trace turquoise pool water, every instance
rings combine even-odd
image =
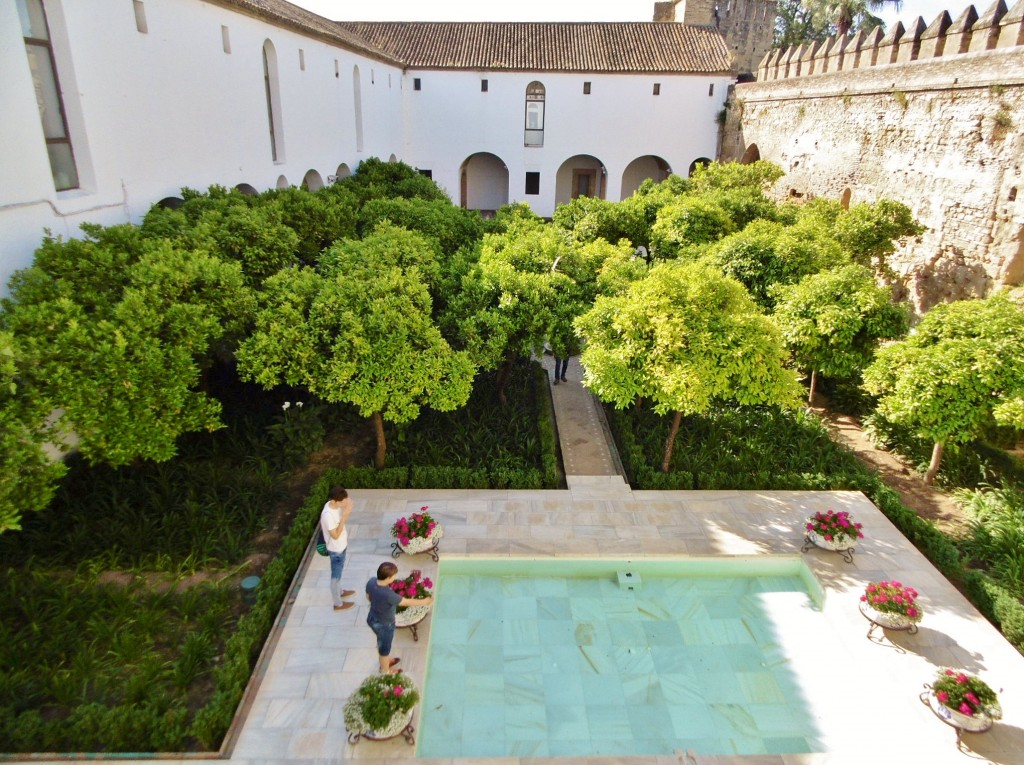
[[[425,680],[417,730],[417,757],[445,757],[632,755],[672,754],[676,748],[702,754],[802,753],[820,750],[813,718],[797,685],[781,635],[787,614],[821,605],[821,588],[800,558],[760,556],[740,559],[610,561],[569,559],[444,559],[439,564]]]

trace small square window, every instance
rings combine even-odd
[[[540,180],[540,172],[526,172],[525,177],[525,194],[530,195],[535,195],[539,194]]]
[[[488,80],[486,79],[482,79],[481,82],[481,92],[488,92]]]
[[[418,173],[423,176],[429,179],[432,179],[432,169],[418,169]]]
[[[713,83],[709,85],[709,90],[708,95],[709,97],[713,96],[714,92],[714,85]]]
[[[421,89],[421,79],[419,78],[414,78],[413,83],[415,92],[416,91],[420,91]]]
[[[591,94],[591,82],[587,81],[586,80],[583,84],[583,93],[587,95]]]
[[[653,86],[653,95],[656,96],[660,95],[660,83],[654,83]]]

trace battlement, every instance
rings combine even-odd
[[[1024,0],[1018,0],[1009,11],[1004,0],[997,0],[980,18],[973,5],[966,8],[954,22],[945,10],[928,26],[920,16],[906,28],[898,21],[884,36],[878,28],[870,33],[859,32],[851,36],[829,38],[823,41],[770,51],[761,61],[756,72],[758,82],[778,80],[917,61],[947,59],[964,54],[1024,46]]]

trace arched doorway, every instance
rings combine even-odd
[[[744,153],[740,161],[741,164],[750,164],[761,159],[759,149],[756,144],[751,144]]]
[[[331,182],[339,181],[352,175],[352,171],[346,163],[342,163],[338,165],[334,179],[328,179],[333,181]]]
[[[314,169],[310,169],[305,175],[303,179],[302,186],[307,190],[312,192],[321,189],[324,185],[323,180],[319,173]]]
[[[259,192],[251,185],[247,183],[240,183],[235,186],[235,189],[244,195],[251,196],[257,196]]]
[[[698,166],[706,166],[710,165],[712,161],[708,158],[704,157],[700,157],[691,162],[688,168],[688,177],[693,175],[694,172]]]
[[[507,167],[501,159],[492,153],[480,152],[469,156],[462,164],[460,170],[460,206],[466,209],[478,210],[486,215],[493,212],[509,202],[509,175]]]
[[[286,189],[290,187],[290,185],[287,179],[284,175],[280,175],[276,183],[276,188],[281,189]]]
[[[841,207],[845,210],[849,210],[852,194],[852,190],[849,188],[845,188],[840,197],[840,203]]]
[[[606,193],[607,171],[603,163],[593,155],[576,155],[566,160],[559,168],[556,174],[555,205],[563,204],[581,196],[585,196],[604,199]]]
[[[184,204],[184,200],[179,197],[170,196],[162,199],[157,203],[158,207],[166,209],[175,210],[179,208]]]
[[[671,168],[663,158],[653,155],[647,155],[636,158],[628,164],[623,173],[622,179],[620,199],[625,199],[633,194],[648,177],[658,183],[664,180],[672,173]]]

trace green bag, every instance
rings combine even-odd
[[[325,538],[321,527],[318,523],[316,534],[316,550],[319,555],[324,556],[328,556],[328,551]]]

